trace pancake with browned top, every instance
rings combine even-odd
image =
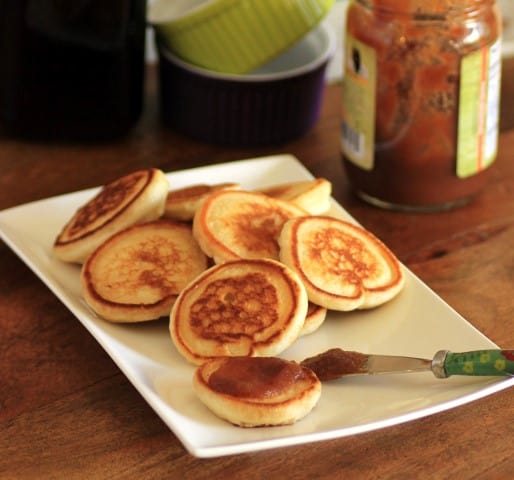
[[[92,251],[113,234],[134,224],[157,219],[162,215],[169,187],[169,183],[163,172],[154,168],[137,171],[122,177],[104,186],[97,195],[80,208],[78,210],[56,238],[53,248],[55,255],[62,260],[70,262],[82,263]]]
[[[288,219],[308,214],[306,211],[288,202],[272,198],[259,193],[233,190],[216,192],[208,196],[196,213],[193,222],[193,233],[205,253],[214,259],[215,263],[219,263],[240,258],[269,258],[278,259],[279,248],[277,242],[278,236],[283,225]]]
[[[304,287],[296,273],[278,261],[267,259],[242,259],[224,263],[210,268],[189,284],[180,294],[170,314],[170,332],[172,340],[180,354],[193,364],[200,364],[213,357],[228,356],[270,356],[278,354],[291,345],[297,338],[303,326],[307,310],[307,295]]]
[[[324,216],[313,216],[289,220],[284,226],[279,239],[281,261],[297,272],[305,286],[310,300],[314,303],[329,309],[345,311],[361,308],[371,308],[389,301],[400,292],[404,284],[404,276],[400,263],[391,251],[377,238],[368,231],[356,225],[336,218]]]
[[[172,306],[178,295],[187,284],[207,268],[207,259],[192,236],[190,227],[170,220],[158,220],[130,227],[112,236],[90,255],[82,267],[81,278],[82,292],[87,303],[100,317],[115,322],[137,322],[150,320],[169,315]]]
[[[295,362],[275,357],[224,357],[211,360],[198,367],[193,378],[193,388],[200,400],[217,416],[239,426],[246,427],[290,425],[304,417],[316,406],[321,394],[321,382],[313,371]]]
[[[163,216],[167,218],[183,221],[191,221],[196,211],[204,199],[211,193],[221,190],[229,190],[240,189],[239,183],[221,183],[211,185],[203,184],[199,184],[169,191],[167,197]]]
[[[274,185],[260,189],[258,191],[272,197],[287,201],[305,210],[312,215],[316,215],[326,213],[331,207],[331,201],[332,183],[323,178],[317,178],[315,179],[284,183]]]

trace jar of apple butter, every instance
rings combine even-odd
[[[386,208],[419,211],[441,210],[466,203],[484,186],[489,170],[497,155],[501,64],[501,23],[499,9],[494,0],[351,0],[347,16],[344,59],[342,143],[343,159],[350,183],[359,196],[372,204]]]

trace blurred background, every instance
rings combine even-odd
[[[325,20],[333,29],[337,37],[337,48],[334,56],[327,69],[327,81],[330,83],[338,81],[342,75],[342,56],[343,34],[343,28],[346,10],[349,0],[335,0],[337,1]],[[503,49],[502,51],[504,56],[514,56],[514,0],[497,0],[502,12],[504,32],[503,35]],[[148,28],[147,47],[147,62],[156,62],[156,56],[152,31]]]

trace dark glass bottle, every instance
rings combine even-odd
[[[0,131],[18,137],[42,140],[101,140],[116,137],[128,131],[141,115],[143,95],[146,0],[0,0]]]

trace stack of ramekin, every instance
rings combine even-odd
[[[306,133],[317,120],[325,81],[325,69],[335,50],[334,34],[321,22],[333,5],[334,0],[155,0],[150,3],[148,17],[155,31],[159,57],[161,110],[163,121],[180,132],[201,141],[229,146],[269,146],[286,142]]]

